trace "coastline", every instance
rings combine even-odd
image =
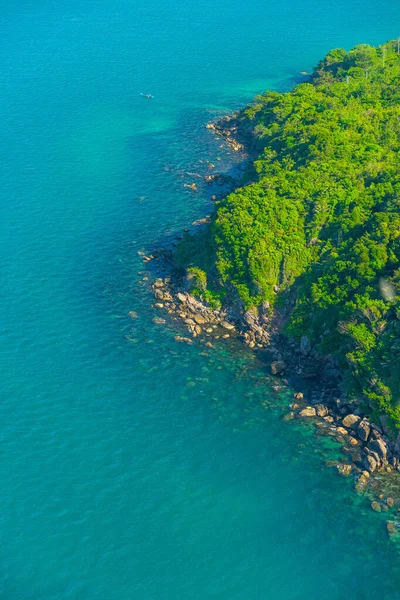
[[[342,458],[338,461],[326,461],[326,467],[335,468],[340,476],[353,478],[355,491],[369,499],[373,511],[387,513],[386,528],[391,539],[400,536],[400,522],[396,518],[400,510],[400,440],[393,441],[383,419],[379,425],[373,422],[353,399],[349,399],[341,387],[342,375],[334,359],[317,355],[306,336],[302,337],[300,344],[289,340],[281,333],[282,315],[275,309],[272,315],[268,303],[240,314],[235,306],[228,304],[222,308],[211,308],[208,303],[192,295],[186,274],[179,270],[173,262],[177,239],[171,246],[159,248],[143,259],[146,264],[155,259],[156,265],[151,286],[155,302],[153,306],[157,314],[152,320],[161,326],[172,320],[177,328],[176,342],[190,344],[201,341],[208,349],[214,349],[213,341],[238,339],[254,352],[266,369],[296,390],[288,411],[283,417],[284,421],[299,420],[314,424],[316,436],[331,437],[342,446]],[[240,122],[235,113],[205,126],[209,131],[223,139],[233,152],[243,152],[249,166],[254,153],[254,145],[249,130],[240,129]],[[205,177],[206,183],[212,183],[216,180],[226,183],[226,177],[223,173]],[[228,182],[233,191],[241,186],[240,177],[234,178],[229,175]],[[202,227],[210,221],[201,218],[192,224]],[[188,335],[180,335],[177,325],[186,328]]]

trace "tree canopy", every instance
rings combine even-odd
[[[199,268],[206,273],[209,298],[224,291],[237,294],[247,309],[266,300],[289,312],[286,329],[288,336],[308,335],[320,353],[335,354],[347,371],[347,388],[365,400],[372,410],[387,413],[395,425],[400,426],[400,60],[396,41],[379,47],[360,45],[347,52],[342,49],[331,50],[315,69],[309,82],[300,84],[287,94],[270,91],[259,96],[237,116],[241,126],[252,130],[258,154],[254,163],[255,181],[238,189],[218,203],[207,231],[197,238],[187,236],[178,252],[185,267]]]

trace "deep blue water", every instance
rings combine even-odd
[[[1,3],[0,128],[1,367],[0,472],[0,597],[9,600],[204,600],[400,599],[400,557],[385,533],[384,515],[376,515],[351,490],[351,482],[339,478],[322,463],[336,449],[316,443],[309,429],[281,421],[292,391],[274,392],[263,368],[241,348],[221,345],[213,352],[174,343],[174,330],[152,324],[151,299],[140,252],[210,211],[208,191],[190,192],[182,184],[194,181],[183,172],[205,172],[205,161],[221,158],[222,168],[229,168],[231,157],[204,128],[206,122],[227,110],[241,106],[266,87],[287,88],[300,71],[309,71],[330,47],[383,42],[398,35],[400,7],[397,1],[349,0],[211,1],[155,0],[24,0]],[[154,101],[144,100],[138,93],[153,93]],[[134,321],[127,314],[133,309],[140,317]]]

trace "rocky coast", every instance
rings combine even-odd
[[[200,295],[192,293],[193,283],[190,276],[174,265],[175,241],[168,247],[162,247],[143,257],[144,262],[154,265],[151,269],[153,277],[150,282],[154,299],[154,309],[157,313],[153,321],[160,325],[171,322],[176,329],[175,342],[188,344],[199,343],[212,350],[218,340],[238,339],[254,352],[270,374],[294,389],[292,401],[283,416],[284,421],[296,420],[312,424],[317,438],[323,436],[332,438],[341,445],[341,460],[326,461],[326,466],[335,469],[339,476],[353,479],[355,492],[364,496],[374,511],[387,513],[386,525],[389,536],[394,539],[400,538],[400,433],[395,437],[383,415],[376,422],[361,404],[346,394],[337,362],[333,356],[320,356],[306,335],[298,343],[282,335],[282,325],[285,319],[284,313],[270,306],[270,302],[264,302],[257,308],[245,310],[240,303],[229,301],[220,308],[213,307]],[[241,121],[234,114],[207,125],[207,129],[223,139],[233,151],[249,156],[253,154],[253,142],[249,129],[243,129]],[[206,183],[227,182],[225,174],[215,174],[205,179]],[[238,187],[240,183],[229,176],[230,188]],[[208,223],[208,219],[201,219],[193,224],[202,226]]]
[[[373,422],[354,400],[347,397],[341,388],[341,375],[334,361],[318,356],[305,335],[298,345],[283,338],[273,324],[273,320],[262,311],[257,314],[253,312],[245,313],[238,319],[228,307],[215,310],[189,292],[183,280],[175,277],[171,269],[169,276],[154,278],[152,285],[156,315],[153,320],[160,325],[171,322],[176,329],[175,342],[188,344],[199,343],[210,349],[214,348],[217,341],[239,339],[254,352],[270,374],[295,390],[292,401],[283,417],[285,421],[300,420],[314,425],[316,436],[331,437],[341,445],[342,459],[337,461],[326,461],[326,467],[335,468],[339,476],[353,478],[355,491],[367,498],[373,510],[388,513],[387,528],[390,536],[398,536],[400,528],[400,435],[394,439],[382,418],[379,423]],[[170,255],[171,249],[155,254],[156,263],[162,264],[165,273],[165,257]]]

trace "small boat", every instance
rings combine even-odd
[[[141,96],[146,98],[148,99],[152,99],[155,97],[151,94],[148,94],[140,93]]]

